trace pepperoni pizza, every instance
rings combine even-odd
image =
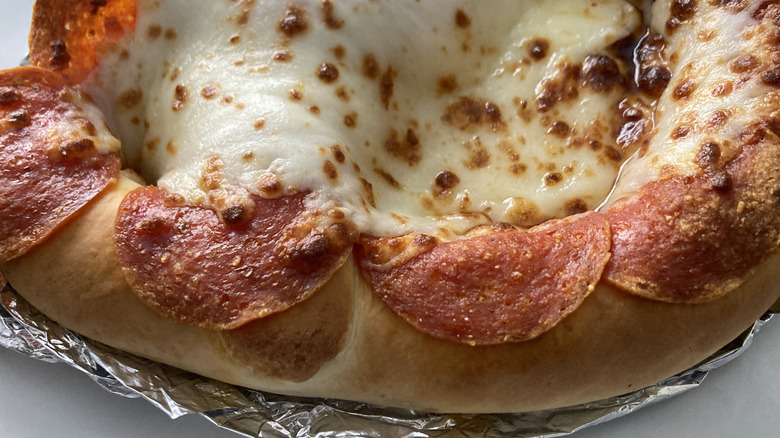
[[[780,3],[774,1],[588,0],[405,2],[113,0],[109,1],[37,0],[30,39],[30,65],[0,72],[0,266],[11,285],[42,311],[65,326],[112,346],[229,382],[284,394],[340,398],[434,411],[501,412],[541,409],[582,403],[639,389],[693,365],[743,331],[780,296],[777,249],[780,239]]]

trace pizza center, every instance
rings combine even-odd
[[[414,230],[436,233],[443,229],[461,233],[481,223],[504,222],[523,227],[596,208],[609,195],[623,162],[640,146],[650,117],[648,106],[633,93],[633,72],[623,43],[642,36],[642,14],[623,0],[576,2],[565,0],[534,1],[519,8],[516,2],[380,3],[349,5],[327,1],[268,2],[238,1],[229,8],[212,8],[203,2],[169,1],[140,1],[137,28],[102,64],[93,80],[100,92],[96,99],[113,114],[112,129],[122,139],[124,164],[137,170],[147,180],[195,205],[214,203],[213,191],[229,186],[266,197],[310,191],[309,207],[316,210],[341,209],[363,232],[394,236]]]

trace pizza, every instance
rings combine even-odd
[[[517,412],[572,405],[622,394],[652,384],[698,363],[749,326],[779,298],[780,188],[780,3],[773,1],[570,1],[337,2],[333,1],[37,0],[33,16],[29,66],[0,71],[0,266],[9,283],[34,305],[63,326],[120,349],[235,384],[290,395],[338,398],[439,412]]]

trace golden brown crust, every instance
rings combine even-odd
[[[222,332],[222,338],[230,354],[239,362],[250,367],[260,376],[267,376],[295,382],[300,382],[310,379],[326,363],[334,358],[343,350],[352,319],[353,297],[349,292],[354,286],[354,278],[348,275],[349,270],[340,270],[325,286],[306,301],[289,309],[282,313],[256,320],[237,329]]]
[[[33,251],[2,266],[2,271],[25,298],[61,324],[107,344],[221,380],[280,393],[341,398],[434,411],[459,412],[525,411],[575,404],[635,390],[694,365],[749,327],[780,295],[780,289],[773,287],[780,279],[780,255],[771,256],[739,289],[714,302],[693,305],[664,303],[631,296],[601,283],[578,310],[540,338],[522,343],[477,347],[437,340],[419,333],[385,307],[360,277],[351,259],[327,286],[308,302],[275,316],[275,320],[248,329],[263,337],[300,337],[322,330],[335,347],[322,351],[308,350],[312,355],[304,373],[295,373],[298,357],[260,349],[245,352],[238,358],[230,354],[224,340],[232,335],[174,324],[143,305],[129,289],[120,271],[113,248],[111,230],[116,208],[124,194],[138,186],[124,177],[119,184],[89,205],[83,215]],[[253,369],[276,360],[270,372]],[[346,318],[338,318],[335,311],[353,308]],[[258,360],[252,367],[243,363]],[[333,304],[327,314],[321,311]],[[236,346],[235,338],[226,343]],[[347,334],[341,329],[349,323]]]

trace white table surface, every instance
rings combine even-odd
[[[173,420],[152,405],[140,399],[127,399],[105,391],[83,374],[65,365],[44,363],[0,347],[0,437],[27,438],[50,436],[90,438],[186,437],[191,438],[239,436],[218,428],[200,416],[192,415]],[[674,398],[646,408],[621,418],[575,433],[575,438],[660,437],[738,437],[767,438],[780,436],[780,318],[776,318],[763,327],[748,351],[727,365],[712,372],[701,386]],[[26,53],[26,41],[33,0],[0,0],[0,69],[16,65]]]

